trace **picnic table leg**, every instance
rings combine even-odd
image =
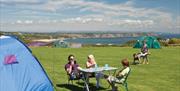
[[[89,91],[89,88],[88,83],[85,82],[86,87],[86,91]]]
[[[116,69],[113,74],[114,77],[116,74]]]
[[[83,73],[84,75],[84,86],[86,89],[86,91],[89,91],[89,77],[87,73]]]

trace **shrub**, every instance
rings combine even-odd
[[[168,43],[166,42],[159,42],[161,46],[168,46]]]
[[[169,44],[180,44],[180,39],[176,38],[173,38],[169,40]]]

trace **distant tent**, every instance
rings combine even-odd
[[[29,48],[24,44],[16,38],[8,36],[1,36],[0,39],[0,91],[53,91],[53,86],[50,80],[39,62],[32,54]]]
[[[53,47],[65,48],[69,47],[69,44],[66,42],[61,40],[57,40],[59,41],[55,41],[53,44]]]
[[[161,48],[160,44],[156,38],[152,36],[146,36],[139,38],[139,40],[137,40],[137,41],[133,47],[134,48],[141,48],[143,45],[143,41],[146,41],[146,43],[149,49],[150,48],[155,48],[156,49]]]
[[[142,44],[142,42],[138,40],[137,41],[134,46],[134,48],[141,48]]]

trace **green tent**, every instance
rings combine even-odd
[[[145,40],[148,47],[149,48],[153,48],[157,49],[161,48],[160,44],[156,38],[152,36],[144,36],[140,38],[139,37],[139,41],[138,39],[133,48],[141,48],[143,44],[143,40],[144,42]]]
[[[59,41],[55,41],[53,44],[53,47],[65,48],[69,47],[69,44],[67,42],[58,40]]]

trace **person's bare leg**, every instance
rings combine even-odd
[[[139,56],[138,59],[140,65],[141,63],[140,57]]]
[[[108,75],[104,75],[104,77],[110,85],[113,91],[115,90],[113,90],[114,88],[114,87],[111,81],[110,82],[108,78],[110,77]]]
[[[116,87],[114,82],[111,81],[107,78],[108,83],[111,85],[112,91],[117,91],[117,87]]]
[[[149,64],[149,61],[147,55],[146,56],[146,64]]]

